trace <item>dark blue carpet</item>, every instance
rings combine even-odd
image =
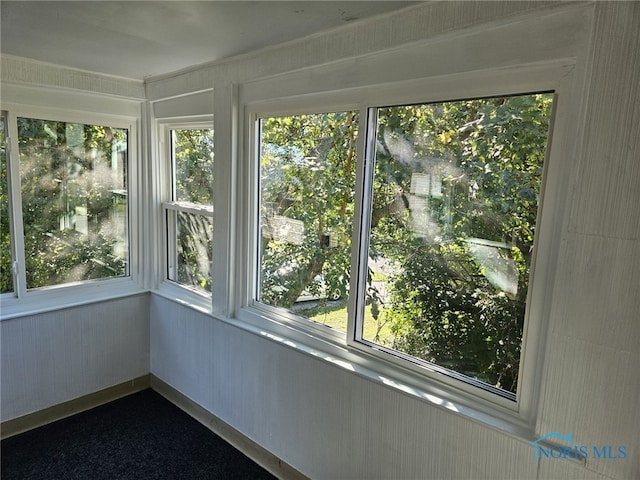
[[[275,479],[270,474],[177,407],[152,390],[146,390],[99,407],[1,441],[0,477],[4,480],[47,480],[186,479],[190,480],[205,479]]]

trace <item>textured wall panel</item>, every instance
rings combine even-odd
[[[587,459],[587,469],[618,478],[638,478],[640,473],[638,429],[640,425],[640,384],[639,380],[640,354],[626,352],[565,336],[553,335],[548,346],[550,354],[547,360],[547,372],[543,405],[543,412],[538,429],[541,434],[557,432],[563,435],[570,433],[577,445],[586,445],[592,453],[592,446],[614,445],[626,447],[628,455],[626,459],[598,459],[593,456]]]
[[[586,103],[588,111],[582,155],[576,163],[576,200],[572,217],[571,230],[583,233],[636,240],[640,239],[640,217],[637,213],[640,202],[640,110],[640,2],[603,2],[598,4],[592,45],[593,53],[592,75],[590,79],[590,91]]]
[[[330,34],[322,33],[285,44],[285,48],[277,46],[214,64],[210,66],[148,80],[146,85],[148,99],[153,100],[209,88],[217,83],[239,82],[335,61],[346,58],[395,47],[411,42],[446,35],[464,28],[488,27],[519,14],[526,14],[556,7],[556,2],[430,2],[389,15],[364,21],[344,28],[337,29]]]
[[[640,315],[640,302],[634,301],[640,291],[640,260],[638,241],[591,235],[568,233],[562,249],[555,299],[552,314],[551,329],[559,334],[581,339],[614,349],[630,352],[637,352],[640,344],[640,330],[637,326]]]
[[[312,478],[422,479],[429,478],[536,478],[537,464],[533,461],[531,448],[526,442],[514,439],[393,389],[352,374],[346,370],[212,318],[160,297],[153,296],[151,302],[151,373],[166,382],[290,464]]]
[[[540,462],[540,466],[538,474],[538,478],[541,480],[550,479],[573,480],[610,480],[611,478],[586,469],[583,466],[570,461],[559,461],[555,459],[545,459]]]
[[[102,94],[137,99],[145,99],[145,93],[143,81],[138,81],[120,78],[38,62],[11,56],[3,55],[1,59],[1,75],[2,81],[10,84],[15,83],[27,85],[55,87],[85,91],[97,94]]]
[[[638,297],[640,286],[640,136],[638,128],[640,117],[640,5],[635,2],[603,2],[597,4],[590,48],[589,87],[583,103],[586,114],[583,142],[574,160],[573,199],[570,216],[559,258],[557,279],[550,319],[551,337],[547,346],[546,379],[538,431],[542,434],[552,431],[571,432],[578,444],[599,445],[621,445],[627,447],[628,459],[587,459],[587,470],[616,478],[640,478],[640,412],[640,304]]]
[[[149,346],[148,295],[136,296],[37,315],[7,320],[0,322],[1,342],[1,388],[2,422],[101,390],[149,373]]]

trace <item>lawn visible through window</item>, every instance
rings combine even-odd
[[[350,251],[354,209],[354,195],[356,164],[356,144],[358,116],[356,112],[331,113],[268,118],[261,121],[260,175],[260,199],[261,239],[259,257],[258,300],[266,304],[285,308],[318,322],[346,332],[346,306],[350,274]]]

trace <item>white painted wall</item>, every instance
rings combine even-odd
[[[153,296],[151,303],[151,372],[312,479],[359,478],[363,479],[492,478],[536,478],[537,468],[529,445],[464,419],[444,409],[435,408],[417,399],[370,381],[331,364],[189,309],[158,296]]]
[[[137,184],[147,180],[140,165],[142,157],[137,139],[131,139],[130,182],[138,188],[132,189],[130,229],[134,239],[131,246],[132,276],[77,286],[33,290],[20,299],[3,295],[0,322],[1,349],[0,416],[2,422],[16,418],[126,382],[149,373],[149,315],[148,294],[138,280],[145,269],[139,268],[137,240],[143,246],[146,241],[145,217],[135,210],[145,205],[141,200],[145,187]],[[65,112],[77,117],[102,119],[106,116],[129,119],[132,123],[132,134],[137,135],[144,91],[143,83],[3,56],[2,61],[2,109],[25,109],[38,115]]]
[[[65,402],[133,379],[149,373],[149,294],[134,296],[35,315],[1,320],[0,325],[1,349],[1,387],[0,392],[1,418],[3,422]]]
[[[571,177],[566,183],[566,219],[558,225],[552,299],[546,307],[549,325],[545,351],[539,366],[543,376],[535,433],[542,435],[552,431],[571,434],[579,445],[626,445],[626,460],[589,459],[585,462],[546,459],[536,463],[528,440],[503,434],[484,425],[343,369],[285,344],[234,326],[234,320],[220,320],[155,295],[151,299],[151,372],[310,477],[324,479],[353,478],[478,478],[595,479],[640,477],[640,311],[637,297],[640,290],[640,90],[640,3],[585,3],[574,4],[441,2],[365,23],[329,36],[318,36],[243,58],[148,82],[147,93],[154,100],[215,86],[216,162],[230,162],[235,147],[231,123],[221,125],[220,118],[234,120],[233,85],[297,70],[316,64],[345,66],[342,79],[347,86],[352,79],[348,74],[370,53],[400,45],[447,41],[460,31],[492,33],[503,24],[524,25],[528,46],[514,29],[513,48],[529,48],[544,61],[562,52],[576,61],[581,108],[571,120],[578,127],[572,154],[561,160],[571,163]],[[546,32],[544,26],[570,13],[584,27]],[[469,65],[475,65],[474,55],[492,57],[473,43],[454,52],[468,57]],[[498,52],[510,51],[502,44]]]

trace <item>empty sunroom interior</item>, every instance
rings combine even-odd
[[[3,180],[8,230],[1,257],[11,285],[3,288],[1,322],[1,416],[3,437],[142,388],[152,387],[208,424],[217,425],[281,477],[295,471],[310,478],[508,478],[619,479],[640,477],[640,155],[640,2],[19,2],[3,1],[1,93],[6,169]],[[356,112],[358,138],[352,237],[343,242],[360,246],[372,224],[373,158],[376,122],[388,106],[438,105],[441,111],[464,101],[542,93],[552,100],[539,200],[517,381],[510,392],[374,342],[359,330],[365,310],[366,248],[352,248],[347,259],[351,280],[339,296],[349,297],[345,331],[320,325],[269,301],[265,286],[265,238],[260,161],[279,149],[261,148],[270,120],[333,112]],[[37,119],[53,139],[52,125],[65,126],[68,143],[76,125],[111,125],[100,131],[109,138],[126,131],[126,163],[117,201],[110,197],[124,227],[117,254],[127,258],[121,271],[105,277],[39,281],[28,276],[30,250],[25,209],[27,121]],[[172,131],[213,129],[214,160],[211,203],[193,206],[172,197]],[[173,271],[179,215],[204,217],[212,229],[208,288],[191,288]],[[553,432],[573,439],[571,447],[586,446],[587,455],[560,455],[565,444],[541,443],[553,454],[534,456],[537,440]],[[77,206],[73,218],[73,236],[89,230],[89,215]],[[622,447],[621,459],[601,454],[603,446]],[[47,239],[68,227],[68,215]],[[65,183],[45,176],[35,182]],[[441,145],[450,142],[440,130]]]

